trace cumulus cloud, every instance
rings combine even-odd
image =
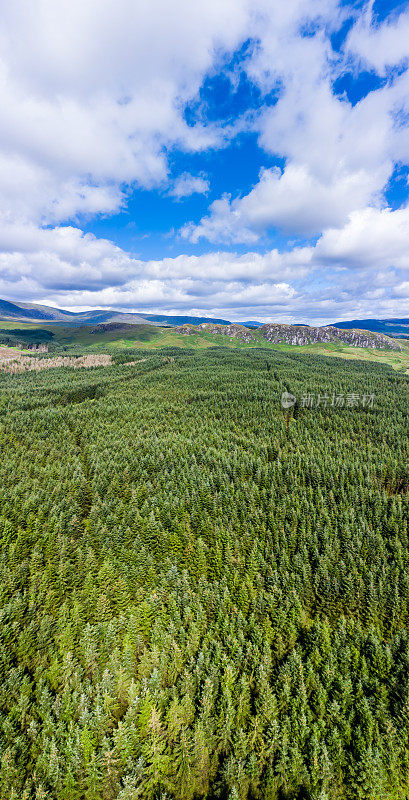
[[[166,183],[168,171],[165,149],[177,145],[191,152],[219,144],[223,133],[215,125],[187,125],[183,115],[184,105],[195,96],[206,73],[217,58],[217,53],[234,50],[251,28],[253,16],[249,0],[198,0],[194,4],[179,0],[170,5],[163,0],[136,3],[131,0],[107,0],[102,6],[94,0],[61,0],[57,9],[53,0],[45,0],[38,6],[24,0],[16,0],[3,5],[0,23],[0,100],[2,111],[0,154],[9,166],[0,186],[0,211],[5,207],[9,188],[12,183],[14,214],[41,221],[58,222],[84,212],[94,213],[111,211],[119,207],[124,198],[123,187],[135,184],[149,189]]]
[[[202,176],[194,176],[188,173],[182,173],[175,181],[169,193],[171,195],[179,199],[191,196],[194,193],[205,194],[209,191],[210,185],[208,180]]]
[[[356,268],[365,267],[374,271],[378,269],[393,268],[409,270],[409,206],[393,211],[388,208],[378,210],[370,208],[355,212],[350,217],[346,225],[341,230],[331,229],[325,231],[316,246],[315,253],[317,260],[324,264],[336,264],[343,267]]]
[[[309,0],[291,0],[287,3],[246,0],[177,0],[171,5],[163,0],[135,3],[131,0],[107,0],[102,7],[94,0],[61,0],[57,10],[52,0],[44,0],[39,7],[25,0],[4,3],[0,25],[0,98],[2,113],[0,156],[6,169],[0,169],[0,214],[5,209],[12,188],[12,214],[44,223],[59,223],[85,213],[109,213],[120,208],[125,201],[127,188],[137,185],[149,189],[169,184],[167,154],[173,146],[192,152],[221,145],[235,132],[235,125],[223,126],[207,119],[188,125],[184,115],[185,104],[196,98],[206,74],[249,39],[254,40],[253,58],[246,62],[250,78],[266,86],[269,80],[281,80],[287,73],[297,47],[301,47],[300,27],[307,23],[327,24],[337,13],[335,0],[317,0],[312,10]],[[203,178],[181,177],[172,188],[175,196],[182,197],[181,192],[206,191]],[[321,49],[316,36],[302,50]],[[308,57],[308,69],[315,71],[318,56]]]
[[[263,232],[272,227],[277,228],[289,234],[296,234],[309,237],[319,234],[324,228],[342,223],[356,206],[363,209],[371,195],[378,190],[379,182],[377,171],[373,172],[357,169],[355,173],[330,174],[327,180],[321,180],[304,165],[292,163],[283,172],[278,168],[262,170],[259,181],[251,192],[244,197],[231,201],[227,196],[215,201],[210,208],[210,214],[197,225],[188,224],[181,231],[182,236],[196,243],[201,237],[213,242],[227,241],[232,242],[255,242]]]
[[[42,0],[41,4],[17,0],[3,4],[0,28],[0,297],[47,302],[65,307],[96,306],[153,311],[211,313],[235,319],[244,318],[331,321],[349,316],[406,313],[409,293],[409,208],[389,209],[384,191],[396,166],[409,164],[409,72],[409,16],[407,10],[378,25],[369,9],[354,13],[356,18],[341,53],[333,52],[330,37],[350,11],[334,0],[218,0],[177,0],[171,5],[163,0],[107,0],[102,5],[95,0]],[[213,201],[202,220],[186,223],[176,244],[211,242],[215,252],[148,260],[136,259],[112,242],[80,231],[78,217],[112,214],[125,207],[129,194],[136,186],[181,198],[211,192],[207,176],[184,171],[171,180],[168,155],[175,149],[189,153],[220,148],[242,130],[256,132],[260,146],[267,155],[279,157],[280,168],[263,168],[251,189],[241,196],[222,195]],[[198,102],[203,81],[250,40],[236,68],[264,98],[271,92],[276,100],[225,124],[206,117],[206,110],[189,124],[185,112],[187,103]],[[366,68],[379,77],[379,87],[354,104],[335,89],[337,79],[348,71]],[[282,251],[252,252],[266,232],[279,229],[289,241]],[[225,244],[247,243],[250,253],[240,254],[222,250]],[[317,241],[309,247],[290,244],[294,236]]]
[[[43,300],[47,297],[63,305],[97,305],[118,304],[122,307],[146,306],[171,302],[181,304],[214,302],[216,296],[232,307],[240,303],[240,297],[291,297],[295,292],[286,281],[298,276],[307,274],[310,251],[306,248],[293,253],[280,254],[276,249],[264,255],[249,253],[241,256],[231,253],[213,253],[200,256],[181,256],[159,260],[142,261],[132,257],[110,241],[86,234],[73,227],[40,230],[34,226],[11,225],[0,228],[0,296],[18,299]]]
[[[260,143],[266,152],[285,160],[284,168],[262,169],[259,180],[247,195],[236,197],[223,196],[212,203],[208,213],[198,224],[188,223],[181,231],[183,237],[195,242],[202,239],[212,242],[256,242],[264,232],[274,230],[312,237],[333,226],[343,227],[351,213],[370,207],[381,208],[385,205],[384,192],[396,163],[409,163],[408,117],[409,113],[409,79],[407,70],[391,73],[388,81],[353,105],[345,96],[334,93],[334,82],[344,71],[358,70],[364,59],[366,68],[376,68],[382,76],[388,65],[401,66],[409,59],[408,14],[403,14],[392,23],[388,22],[376,27],[369,12],[360,17],[351,32],[341,56],[333,52],[323,25],[336,18],[335,9],[326,6],[327,17],[317,14],[317,35],[300,37],[300,30],[293,17],[282,38],[268,26],[259,46],[246,65],[248,75],[265,91],[277,87],[278,99],[274,106],[263,109],[255,123]]]
[[[394,14],[391,18],[385,20],[383,24],[378,27],[374,22],[371,13],[362,14],[349,34],[346,48],[353,56],[357,56],[366,68],[375,68],[378,73],[385,73],[387,68],[406,61],[409,57],[409,12],[406,8],[398,14]]]
[[[292,248],[284,252],[274,249],[264,253],[250,252],[240,255],[230,252],[214,252],[197,256],[191,255],[144,261],[134,258],[109,241],[85,234],[73,227],[40,230],[34,226],[12,226],[0,228],[0,296],[11,299],[30,300],[69,308],[98,307],[151,312],[210,314],[236,320],[247,318],[267,320],[326,323],[353,317],[406,315],[409,294],[409,208],[397,211],[368,209],[364,212],[352,214],[344,228],[329,228],[314,246]]]

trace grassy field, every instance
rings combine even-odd
[[[238,339],[206,332],[197,334],[185,335],[168,328],[155,327],[148,325],[127,325],[117,329],[110,329],[93,333],[93,326],[69,327],[30,323],[0,322],[0,334],[9,335],[17,331],[23,333],[25,340],[33,331],[33,341],[40,331],[46,332],[53,350],[67,352],[80,349],[103,351],[134,349],[153,350],[170,347],[178,347],[186,349],[202,349],[217,346],[239,349],[261,347],[278,351],[285,351],[337,357],[349,360],[363,360],[386,364],[401,372],[409,374],[409,339],[400,340],[402,351],[383,350],[370,348],[359,348],[337,343],[324,344],[320,343],[301,346],[271,343],[258,336],[250,343],[243,342]]]

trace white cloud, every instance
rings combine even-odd
[[[43,0],[39,5],[25,0],[6,0],[0,22],[0,296],[71,306],[115,306],[127,309],[206,312],[237,319],[245,317],[331,321],[335,318],[407,312],[408,287],[409,213],[406,207],[395,211],[385,207],[384,189],[396,164],[409,163],[409,72],[390,76],[388,67],[403,63],[409,57],[409,14],[376,26],[369,14],[358,15],[342,55],[332,53],[329,36],[346,12],[333,0],[206,0],[166,2],[162,0],[105,0]],[[66,223],[81,215],[111,214],[126,205],[127,193],[135,186],[164,191],[178,199],[210,191],[207,177],[184,172],[171,183],[167,158],[173,147],[191,152],[220,147],[241,129],[257,131],[262,149],[281,158],[284,168],[262,169],[258,181],[244,197],[219,196],[201,222],[184,226],[184,238],[254,245],[267,230],[279,229],[289,236],[318,237],[316,247],[288,247],[288,252],[245,253],[216,252],[145,261],[135,259],[112,242],[89,235]],[[203,119],[189,126],[183,114],[187,101],[196,101],[205,76],[249,38],[254,38],[250,53],[239,66],[262,92],[277,91],[277,103],[225,126]],[[372,92],[354,106],[334,94],[333,81],[346,69],[359,69],[363,65],[389,78],[380,89]]]
[[[204,76],[218,58],[217,54],[235,49],[252,28],[251,0],[198,0],[194,3],[176,0],[171,5],[163,0],[136,3],[131,0],[108,0],[102,5],[94,0],[63,0],[56,6],[53,0],[44,0],[40,5],[24,0],[3,3],[0,25],[0,100],[2,111],[0,138],[0,160],[8,166],[0,186],[0,215],[10,207],[8,191],[12,184],[12,212],[15,216],[49,222],[58,222],[82,213],[108,212],[118,208],[123,198],[122,186],[135,184],[149,188],[167,183],[166,148],[177,145],[193,151],[216,145],[223,140],[223,131],[215,124],[188,126],[183,116],[184,104],[196,95]]]
[[[106,0],[102,6],[94,0],[61,0],[57,7],[52,0],[44,0],[39,6],[26,0],[10,0],[3,5],[0,26],[0,100],[2,111],[0,135],[0,162],[7,163],[0,186],[0,215],[10,210],[14,217],[50,224],[73,219],[78,214],[111,213],[124,203],[126,186],[163,187],[168,184],[167,151],[174,146],[193,151],[220,146],[242,125],[239,120],[227,127],[206,121],[188,126],[183,113],[186,102],[195,99],[206,74],[217,66],[224,54],[232,52],[250,37],[261,42],[247,68],[252,79],[267,84],[267,74],[279,79],[287,75],[292,58],[291,47],[313,50],[316,44],[302,45],[299,28],[312,19],[327,23],[337,14],[335,0],[317,0],[312,10],[309,0],[290,0],[286,3],[264,0],[176,0],[171,5],[164,0],[136,3],[132,0]],[[185,191],[205,191],[204,178],[185,180]],[[183,181],[173,187],[177,197],[182,197]],[[317,55],[308,60],[309,68],[316,70]]]
[[[409,293],[409,208],[397,211],[370,209],[352,214],[344,228],[327,229],[314,247],[297,247],[283,253],[275,249],[263,254],[251,252],[240,255],[229,252],[215,252],[197,256],[185,255],[157,260],[142,261],[134,258],[112,243],[81,232],[72,227],[40,230],[34,226],[3,226],[0,230],[0,296],[10,299],[30,300],[69,308],[106,307],[152,312],[209,314],[235,320],[250,318],[281,321],[328,322],[357,317],[407,315]]]
[[[278,168],[263,170],[254,189],[246,197],[230,201],[228,196],[216,201],[210,206],[210,215],[202,219],[199,225],[186,225],[181,232],[183,237],[196,243],[201,237],[213,242],[227,241],[234,242],[255,242],[263,232],[273,227],[290,234],[310,236],[318,234],[328,226],[341,224],[356,206],[362,208],[378,189],[379,177],[377,173],[358,169],[351,173],[341,170],[341,174],[330,174],[325,182],[303,165],[291,163],[283,172]]]
[[[325,231],[316,246],[315,251],[315,256],[318,261],[326,265],[331,264],[336,264],[343,267],[356,268],[364,267],[375,271],[381,269],[392,268],[409,270],[409,206],[393,211],[389,208],[378,210],[370,208],[355,212],[350,217],[345,227],[339,230],[331,229]]]
[[[241,256],[231,253],[212,253],[200,256],[181,256],[159,260],[142,261],[132,257],[111,242],[80,231],[73,227],[60,227],[56,229],[39,229],[34,226],[9,225],[0,228],[0,296],[21,299],[58,298],[58,303],[78,305],[116,303],[128,305],[169,302],[170,297],[181,303],[191,303],[195,300],[205,302],[217,295],[225,296],[227,304],[235,304],[239,295],[252,296],[254,286],[262,286],[261,295],[265,301],[267,286],[276,295],[289,285],[285,282],[307,274],[311,251],[307,248],[281,255],[276,249],[264,255],[249,253]]]
[[[348,36],[347,49],[354,57],[358,57],[366,68],[375,68],[380,74],[385,72],[387,68],[405,61],[409,58],[409,11],[405,10],[398,14],[394,14],[391,19],[386,19],[380,27],[375,25],[370,14],[365,14],[360,17]]]
[[[208,180],[202,176],[194,176],[188,173],[184,173],[175,180],[174,184],[169,193],[171,195],[179,199],[191,196],[193,193],[205,194],[209,191],[210,185]]]
[[[201,238],[213,242],[256,242],[266,231],[275,230],[312,237],[333,226],[343,227],[351,213],[370,207],[381,208],[384,204],[383,194],[396,162],[409,163],[409,73],[397,75],[376,91],[372,91],[353,107],[346,97],[334,95],[333,82],[345,69],[354,70],[366,58],[377,52],[370,65],[382,73],[388,64],[396,65],[409,55],[409,14],[403,14],[396,22],[375,27],[368,15],[359,18],[348,39],[343,60],[334,54],[323,28],[314,36],[300,37],[294,18],[280,31],[268,25],[255,54],[246,65],[248,75],[266,91],[276,86],[279,95],[276,104],[262,111],[256,124],[262,147],[269,153],[285,160],[285,167],[261,170],[259,181],[246,196],[233,198],[223,196],[212,203],[209,213],[197,224],[186,224],[181,235],[196,243]],[[327,24],[336,17],[334,9],[327,5],[325,20]]]

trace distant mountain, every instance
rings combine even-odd
[[[83,312],[73,312],[38,304],[21,302],[15,303],[0,299],[0,321],[27,322],[42,322],[68,326],[108,324],[113,323],[146,324],[157,326],[163,325],[178,326],[186,323],[195,324],[207,323],[218,324],[229,324],[229,320],[199,317],[128,313],[115,310],[94,310]]]
[[[38,304],[19,302],[21,303],[13,303],[4,300],[0,300],[0,320],[18,322],[39,322],[57,324],[62,324],[67,326],[105,323],[110,322],[126,322],[132,324],[155,324],[139,314],[118,312],[114,310],[94,310],[83,312],[73,312]]]
[[[359,319],[333,323],[333,327],[344,329],[351,329],[366,330],[374,332],[381,333],[394,337],[404,337],[409,338],[409,318],[390,318],[388,319]]]
[[[14,321],[21,321],[25,317],[27,321],[44,320],[46,317],[45,313],[41,310],[46,307],[32,305],[34,306],[26,307],[23,304],[19,305],[0,299],[0,319]]]
[[[204,317],[182,316],[164,315],[144,314],[145,319],[149,321],[173,326],[177,326],[185,324],[191,324],[196,325],[204,323],[221,324],[230,324],[231,321],[220,319]]]
[[[99,309],[82,312],[75,312],[39,304],[23,302],[13,302],[0,299],[0,322],[4,321],[16,323],[41,323],[74,327],[85,325],[124,323],[132,325],[141,324],[157,326],[179,327],[183,325],[219,325],[226,326],[231,324],[230,320],[196,316],[149,314],[142,313],[124,312],[113,309]],[[390,319],[359,319],[333,323],[332,328],[354,330],[361,330],[384,334],[395,338],[404,337],[409,338],[409,318],[392,318]],[[239,324],[248,330],[264,328],[266,324],[256,321],[247,321]],[[300,324],[296,326],[286,326],[290,329],[310,327]],[[330,326],[322,326],[322,330]]]

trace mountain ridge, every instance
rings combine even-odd
[[[409,338],[409,318],[371,318],[369,319],[356,319],[332,323],[334,327],[341,329],[357,329],[370,331],[384,334],[389,336]]]
[[[0,299],[0,321],[27,322],[38,322],[67,325],[67,326],[107,324],[113,323],[146,324],[156,326],[170,325],[174,326],[186,323],[198,324],[205,322],[216,324],[229,324],[229,320],[215,319],[208,317],[193,317],[182,315],[169,315],[141,314],[133,312],[123,312],[113,309],[95,309],[90,311],[80,312],[69,311],[40,304],[22,302],[18,303]]]
[[[102,325],[122,323],[134,325],[168,326],[174,328],[186,325],[217,325],[221,326],[238,325],[247,330],[259,331],[267,325],[290,329],[297,338],[306,339],[299,332],[307,328],[323,331],[329,328],[362,331],[379,334],[394,338],[409,337],[409,318],[382,318],[356,319],[332,323],[324,326],[312,326],[299,323],[290,324],[282,323],[265,323],[252,320],[235,323],[225,319],[200,316],[123,312],[116,309],[93,309],[89,311],[76,312],[35,303],[0,299],[0,322],[40,323],[75,327],[85,325]]]
[[[401,350],[400,344],[394,339],[389,337],[382,333],[353,329],[338,329],[334,326],[317,327],[302,325],[290,325],[275,323],[267,323],[256,329],[251,329],[242,325],[233,323],[226,326],[209,324],[205,323],[198,326],[186,325],[178,327],[175,331],[182,334],[189,335],[204,333],[219,334],[240,340],[247,343],[257,340],[265,340],[273,343],[300,346],[319,343],[330,344],[336,342],[347,344],[354,347],[380,349]]]

